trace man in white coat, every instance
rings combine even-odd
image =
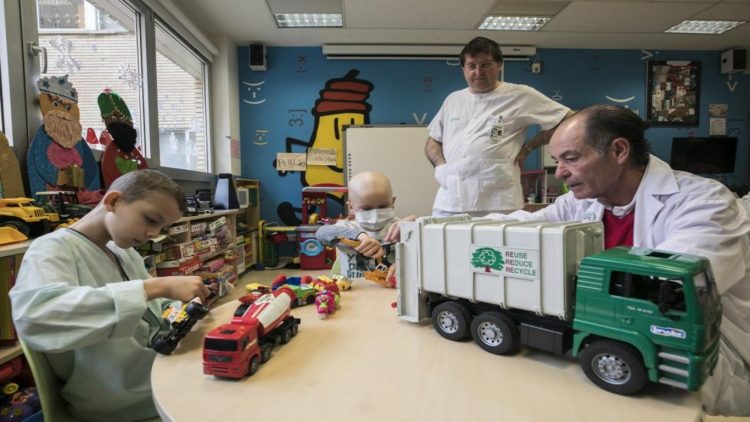
[[[570,191],[556,200],[554,204],[534,213],[519,211],[507,215],[491,214],[490,218],[505,219],[563,221],[603,221],[606,248],[625,245],[685,253],[705,257],[710,260],[722,302],[723,312],[719,360],[713,374],[702,387],[704,412],[709,415],[750,416],[750,249],[750,220],[732,193],[717,181],[671,169],[667,163],[650,154],[648,142],[644,137],[645,123],[629,109],[608,105],[598,105],[586,108],[560,124],[550,140],[551,154],[559,163],[555,174],[569,186]]]
[[[435,177],[440,186],[433,205],[433,216],[444,216],[465,213],[480,216],[491,212],[512,211],[522,208],[521,167],[529,152],[547,143],[554,128],[563,118],[572,113],[570,109],[556,102],[529,86],[498,81],[498,76],[503,64],[501,49],[495,41],[482,37],[476,37],[467,44],[460,53],[460,62],[468,88],[450,93],[428,127],[429,136],[425,148],[426,156],[435,168]],[[543,131],[525,143],[528,128],[538,124]]]

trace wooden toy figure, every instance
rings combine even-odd
[[[113,181],[123,174],[138,169],[148,168],[147,162],[136,147],[136,139],[137,133],[133,126],[132,118],[127,106],[120,96],[106,88],[99,96],[97,100],[101,114],[106,126],[106,131],[112,138],[112,142],[107,143],[101,162],[101,166],[105,188],[109,187]],[[104,138],[104,131],[101,138]]]
[[[41,78],[38,82],[40,106],[44,122],[32,139],[28,153],[28,169],[31,194],[41,191],[60,190],[71,190],[76,191],[82,203],[97,203],[101,196],[98,192],[100,186],[98,166],[90,149],[81,136],[82,132],[77,92],[66,75],[61,77]]]

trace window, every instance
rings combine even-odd
[[[158,21],[155,29],[156,49],[156,72],[158,100],[159,153],[161,166],[204,172],[210,172],[209,160],[207,116],[207,61],[191,49],[164,24]]]
[[[685,311],[685,302],[683,284],[683,280],[648,276],[624,272],[613,272],[611,277],[610,290],[611,295],[648,301],[659,307],[663,306],[664,310]]]
[[[121,96],[128,106],[137,134],[138,147],[146,158],[150,156],[147,140],[142,139],[146,132],[142,117],[143,103],[142,70],[139,51],[139,32],[140,13],[121,0],[98,0],[94,3],[84,0],[36,0],[39,32],[39,45],[46,48],[48,55],[47,72],[41,76],[61,76],[67,74],[79,94],[79,106],[81,118],[82,135],[93,149],[104,150],[104,145],[98,141],[105,127],[97,103],[97,97],[105,88],[109,88]]]

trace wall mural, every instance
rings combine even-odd
[[[314,117],[314,128],[308,142],[292,137],[286,137],[286,152],[306,152],[311,149],[336,149],[336,165],[308,165],[307,170],[300,173],[301,187],[312,186],[331,187],[344,186],[343,126],[369,124],[370,120],[369,114],[372,107],[366,101],[375,86],[367,80],[357,79],[359,71],[353,68],[342,78],[335,78],[327,81],[311,112]],[[278,216],[285,225],[299,225],[301,209],[286,201],[280,203],[277,209]],[[290,109],[289,126],[301,126],[305,109]],[[333,194],[334,198],[343,205],[342,194]],[[287,172],[279,172],[280,176],[285,176]]]
[[[241,46],[238,50],[240,122],[242,149],[242,177],[257,179],[261,182],[261,217],[280,225],[295,225],[300,221],[302,204],[301,189],[306,186],[344,184],[345,158],[343,150],[343,126],[349,124],[396,125],[429,124],[447,95],[466,86],[458,60],[328,60],[318,47],[268,47],[268,71],[254,71],[249,68],[248,49]],[[701,108],[699,125],[694,127],[654,127],[647,132],[654,154],[669,162],[673,137],[709,136],[708,104],[728,104],[727,133],[747,140],[750,111],[750,74],[721,75],[718,68],[719,52],[683,51],[538,49],[538,54],[544,61],[545,73],[535,74],[530,71],[527,61],[508,61],[504,63],[503,77],[505,81],[526,84],[573,109],[581,109],[592,104],[620,104],[640,114],[646,103],[646,64],[649,57],[664,60],[693,60],[705,63],[700,88],[706,99]],[[301,158],[303,171],[278,171],[275,165],[276,154],[307,155],[316,151],[336,151],[336,165],[313,165]],[[750,151],[748,141],[738,142],[736,179],[747,180]],[[329,215],[344,211],[339,198],[329,200]],[[527,160],[525,169],[538,169],[539,155],[533,152]],[[421,155],[413,160],[426,159]]]

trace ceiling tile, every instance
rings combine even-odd
[[[748,7],[748,3],[720,3],[690,18],[694,20],[700,19],[713,20],[743,20],[747,21],[750,20],[750,8]]]
[[[542,28],[541,32],[552,32],[559,31],[583,33],[637,33],[648,32],[659,33],[709,7],[713,3],[701,2],[691,2],[682,4],[676,8],[674,3],[664,2],[640,2],[636,8],[631,2],[591,1],[574,1],[566,7]]]
[[[344,0],[345,27],[350,29],[363,28],[370,28],[393,29],[399,28],[418,29],[472,29],[477,27],[483,20],[487,12],[494,4],[494,0],[466,0],[462,1],[450,0],[380,0],[376,1]]]

